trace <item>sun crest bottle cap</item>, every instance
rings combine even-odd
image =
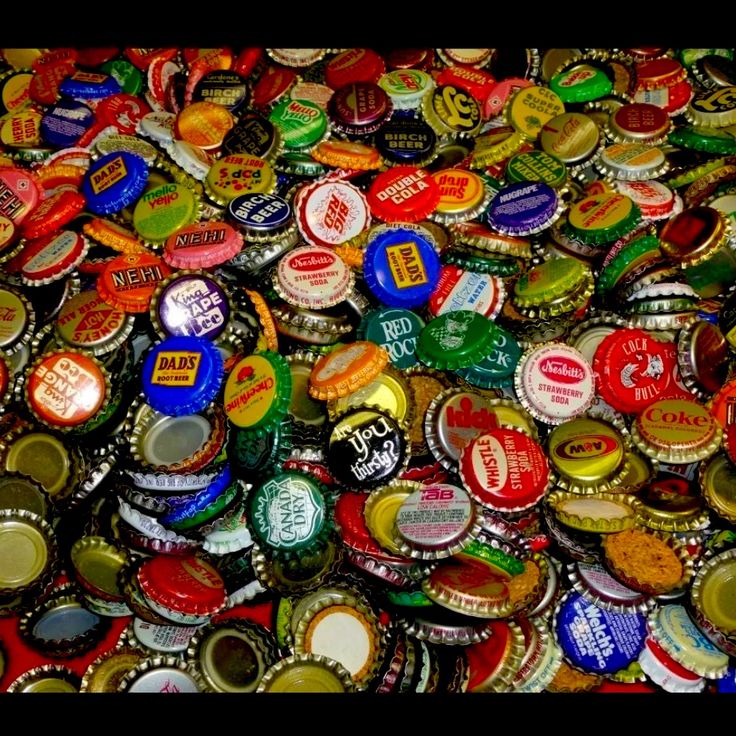
[[[417,233],[407,229],[396,229],[384,232],[373,239],[365,250],[363,267],[365,281],[371,291],[380,301],[388,306],[410,308],[420,306],[426,303],[436,287],[441,269],[439,257],[431,244]]]
[[[145,160],[136,154],[124,152],[114,152],[104,156],[92,164],[85,175],[80,192],[86,197],[86,208],[97,214],[114,214],[134,203],[144,191],[148,178],[148,166]]]
[[[222,356],[214,345],[204,338],[187,336],[173,336],[165,339],[154,347],[147,355],[142,370],[143,394],[151,407],[163,414],[174,416],[193,414],[205,409],[219,392],[224,372]]]

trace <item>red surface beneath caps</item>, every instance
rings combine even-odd
[[[20,615],[0,618],[0,644],[5,654],[5,671],[0,680],[0,692],[5,692],[15,679],[32,668],[48,664],[55,664],[67,667],[81,677],[92,662],[101,655],[115,648],[122,632],[134,617],[109,618],[111,627],[107,634],[94,650],[76,657],[67,659],[52,658],[31,648],[20,637],[18,627]],[[270,600],[264,603],[239,605],[213,617],[212,622],[233,618],[243,618],[262,625],[268,629],[272,630],[273,605]],[[58,583],[66,582],[67,578],[61,578]]]

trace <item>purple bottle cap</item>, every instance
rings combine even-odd
[[[178,335],[199,337],[211,340],[217,339],[226,329],[231,316],[231,308],[229,300],[223,289],[211,276],[192,274],[177,276],[162,288],[156,307],[156,320],[160,326],[161,332],[168,336]]]
[[[552,224],[557,213],[559,201],[555,190],[543,182],[522,182],[503,187],[494,197],[488,211],[488,222],[491,227],[502,233],[512,235],[527,235],[535,233]]]
[[[350,135],[360,135],[375,132],[389,117],[393,108],[390,98],[379,85],[368,82],[356,82],[340,87],[333,95],[328,104],[328,111],[334,126],[344,133]]]

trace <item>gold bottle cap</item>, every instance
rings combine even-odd
[[[492,635],[484,642],[470,645],[463,651],[468,667],[468,677],[465,692],[503,692],[508,690],[520,669],[525,653],[525,639],[523,630],[515,621],[491,621]]]
[[[699,484],[705,500],[709,507],[721,517],[736,525],[736,468],[724,453],[718,453],[707,461],[701,463],[699,471]]]
[[[411,390],[405,376],[391,365],[387,365],[382,372],[373,382],[349,395],[327,403],[327,408],[330,421],[335,421],[337,417],[354,408],[370,405],[382,411],[388,412],[404,427],[410,425],[414,414],[414,403],[411,396]]]
[[[293,418],[308,425],[320,425],[324,423],[327,417],[323,403],[317,401],[309,396],[308,390],[309,378],[314,365],[318,359],[317,354],[304,350],[299,350],[286,357],[291,372],[291,398],[288,411]]]
[[[451,387],[451,383],[444,373],[424,366],[414,366],[404,371],[410,387],[414,401],[414,412],[413,419],[409,428],[409,434],[412,455],[420,455],[428,451],[424,433],[424,421],[427,409],[432,402],[437,396]]]
[[[712,625],[717,628],[719,632],[729,637],[736,635],[736,607],[734,603],[736,596],[736,549],[731,549],[714,556],[702,565],[694,579],[690,591],[690,598],[693,605],[705,618]]]
[[[69,452],[62,442],[52,435],[40,432],[30,432],[23,435],[10,444],[5,455],[5,468],[10,471],[17,471],[30,476],[41,484],[52,499],[57,496],[61,496],[68,486],[74,470]]]
[[[122,647],[102,654],[89,665],[82,678],[80,692],[116,692],[123,677],[139,663],[145,656],[142,652],[129,647]]]
[[[730,230],[725,216],[716,209],[706,206],[699,206],[686,209],[666,222],[659,234],[659,247],[666,256],[682,266],[691,266],[696,265],[709,258],[728,236]]]
[[[708,458],[718,450],[723,434],[722,430],[710,412],[694,400],[686,399],[660,399],[647,407],[635,420],[632,425],[632,439],[642,453],[648,456],[664,462],[683,464],[694,462]]]
[[[186,657],[200,669],[204,678],[212,690],[220,692],[254,692],[260,683],[264,674],[278,659],[276,643],[271,634],[264,627],[244,619],[229,618],[216,623],[209,624],[201,628],[190,641]]]
[[[58,665],[45,665],[29,670],[12,682],[7,689],[8,693],[76,693],[80,691],[81,678],[73,672],[70,668]]]
[[[547,153],[555,156],[566,164],[575,164],[589,159],[598,147],[600,140],[600,132],[598,127],[591,117],[585,114],[574,112],[566,112],[547,121],[542,128],[540,136],[540,146]]]
[[[548,88],[539,86],[531,86],[519,89],[510,99],[506,108],[506,116],[511,126],[527,139],[534,140],[538,137],[544,125],[553,118],[565,112],[565,107],[558,95]]]
[[[685,118],[692,124],[712,128],[720,128],[736,124],[736,86],[726,86],[704,92],[693,97],[690,101],[685,112]]]
[[[347,670],[341,665],[335,661],[319,655],[309,654],[295,654],[280,660],[267,671],[258,687],[257,692],[306,693],[336,693],[351,692],[355,690],[355,686]]]
[[[602,493],[585,496],[556,490],[547,497],[547,502],[558,520],[567,526],[582,531],[598,533],[609,533],[621,531],[634,525],[636,512],[639,502],[636,497],[625,494]]]
[[[27,511],[16,509],[0,510],[0,596],[20,595],[44,580],[50,574],[56,561],[56,547],[55,536],[51,526],[40,517]]]
[[[77,540],[72,546],[70,553],[70,559],[80,583],[88,590],[104,600],[123,601],[124,597],[118,581],[118,575],[127,562],[127,555],[123,550],[108,542],[103,537],[95,536],[85,536]]]
[[[628,587],[650,595],[660,595],[684,588],[689,582],[692,576],[693,564],[683,544],[677,543],[673,537],[638,528],[633,528],[605,536],[602,543],[606,563],[614,576],[621,582]]]
[[[365,600],[346,594],[337,599],[326,597],[317,600],[300,616],[294,635],[294,654],[317,654],[335,660],[345,668],[358,689],[365,689],[376,674],[383,660],[386,646],[385,632],[376,615]],[[344,646],[348,640],[351,646]]]
[[[667,480],[650,482],[638,495],[642,505],[637,510],[637,521],[647,528],[669,532],[682,532],[698,530],[706,527],[709,522],[708,511],[700,494],[682,493],[679,487],[672,488]]]
[[[655,477],[658,470],[659,465],[656,460],[642,455],[636,451],[631,451],[628,455],[628,467],[626,471],[622,476],[619,488],[630,493],[634,493],[639,490],[650,480]]]
[[[28,476],[15,472],[6,472],[0,479],[0,509],[24,509],[45,519],[50,510],[49,496],[39,483]]]
[[[371,535],[384,549],[392,554],[401,556],[401,540],[396,529],[396,517],[399,509],[405,500],[420,487],[418,483],[407,481],[396,481],[391,484],[374,490],[370,493],[364,507],[363,513],[366,525]]]
[[[146,693],[194,693],[206,691],[207,688],[197,668],[179,657],[166,655],[147,657],[141,660],[127,673],[121,678],[117,692]]]
[[[556,674],[546,688],[548,692],[559,693],[573,693],[588,692],[599,686],[604,681],[601,676],[587,673],[583,673],[575,669],[566,662],[562,660],[556,672]]]

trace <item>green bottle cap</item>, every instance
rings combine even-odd
[[[269,432],[231,427],[227,451],[227,455],[231,469],[235,477],[247,480],[255,476],[271,475],[280,471],[284,462],[288,459],[293,445],[293,423],[286,418]]]
[[[426,595],[423,591],[400,591],[386,590],[386,597],[389,602],[396,606],[411,608],[423,608],[435,605]]]
[[[428,323],[419,334],[416,347],[417,357],[427,366],[440,370],[464,368],[477,363],[490,352],[493,342],[493,323],[483,315],[467,310],[459,310],[446,313]]]
[[[523,307],[534,306],[555,300],[578,288],[589,274],[589,269],[579,260],[568,257],[553,258],[553,259],[533,267],[519,278],[514,287],[515,305]]]
[[[654,258],[662,258],[662,253],[659,246],[659,239],[655,236],[646,235],[633,240],[625,246],[603,267],[596,285],[597,291],[602,294],[610,290],[629,269],[644,261]]]
[[[116,59],[104,63],[100,68],[101,71],[113,77],[119,84],[122,92],[127,94],[136,95],[141,91],[143,83],[142,73],[135,66],[126,60],[120,59]]]
[[[668,137],[668,142],[683,148],[710,153],[729,154],[736,152],[736,130],[733,125],[725,128],[712,128],[700,126],[690,125],[680,127],[672,131]]]
[[[270,113],[269,120],[278,128],[286,148],[290,150],[301,150],[312,147],[318,143],[326,133],[328,124],[326,112],[316,104],[308,100],[290,99],[279,103]]]
[[[573,102],[584,102],[598,99],[611,93],[613,86],[612,81],[604,71],[589,64],[582,63],[576,65],[553,77],[549,84],[550,89],[555,92],[564,103]]]
[[[384,308],[372,311],[363,317],[356,333],[358,340],[367,340],[375,343],[383,347],[388,351],[391,362],[395,367],[402,369],[410,367],[416,364],[415,346],[418,335],[425,326],[424,320],[412,311],[404,308]]]
[[[542,182],[553,188],[561,188],[567,180],[567,170],[565,164],[555,156],[539,149],[516,154],[509,161],[506,167],[505,174],[508,183],[518,183],[524,181],[535,181]]]
[[[506,387],[513,384],[513,375],[522,353],[521,347],[512,334],[495,323],[493,329],[493,340],[491,352],[479,362],[472,366],[455,371],[459,376],[472,385],[485,389]]]
[[[285,358],[278,353],[265,351],[242,358],[230,372],[224,388],[224,406],[227,417],[234,426],[259,431],[266,433],[272,431],[286,417],[291,397],[291,371]]]
[[[604,191],[584,198],[570,207],[563,231],[568,237],[577,238],[586,244],[597,245],[614,241],[632,230],[641,219],[641,213],[637,205],[627,196],[617,192]]]
[[[254,536],[274,556],[287,559],[314,551],[325,546],[331,529],[331,510],[325,497],[326,488],[313,477],[304,473],[291,471],[276,475],[258,487],[250,496],[250,522]]]
[[[495,254],[482,251],[477,252],[470,249],[456,246],[442,252],[441,259],[443,264],[456,265],[463,269],[478,273],[494,275],[504,278],[516,275],[522,270],[522,262],[514,257]]]

